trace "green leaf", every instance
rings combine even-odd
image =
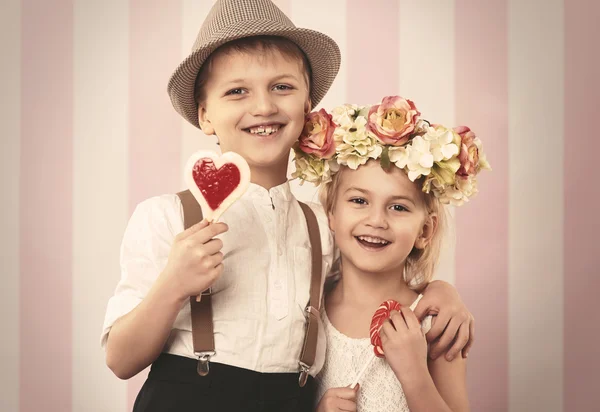
[[[391,165],[391,162],[389,156],[389,148],[388,146],[384,146],[381,156],[380,161],[381,167],[386,171],[388,171]]]

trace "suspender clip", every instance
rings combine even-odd
[[[209,372],[209,366],[210,358],[216,354],[216,352],[214,351],[207,351],[205,352],[199,352],[195,353],[197,357],[198,355],[197,373],[201,376],[207,376]]]
[[[300,387],[304,387],[307,381],[309,373],[309,366],[303,362],[299,360],[299,365],[301,370],[300,373],[298,382]]]

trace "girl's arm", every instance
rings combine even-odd
[[[457,412],[469,411],[468,399],[466,393],[466,360],[460,356],[450,362],[441,357],[434,361],[427,361],[427,345],[419,322],[414,313],[408,308],[401,308],[401,312],[393,312],[389,320],[384,323],[380,333],[386,358],[401,384],[406,397],[409,408],[412,412]]]

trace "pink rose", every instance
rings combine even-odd
[[[330,159],[335,152],[335,146],[333,136],[334,131],[337,126],[332,120],[332,116],[323,109],[321,109],[317,112],[313,112],[307,115],[305,126],[299,139],[299,148],[304,152],[308,154],[313,154],[321,159]]]
[[[461,165],[456,175],[464,179],[477,174],[477,166],[479,162],[479,151],[475,142],[476,136],[467,126],[459,126],[454,128],[454,131],[460,136],[461,140],[460,151],[458,157]]]
[[[372,106],[369,112],[367,127],[382,143],[400,146],[408,142],[411,134],[414,130],[420,113],[416,108],[413,102],[398,96],[388,96],[383,99],[381,104]]]

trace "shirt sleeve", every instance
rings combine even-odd
[[[165,195],[145,200],[136,207],[129,221],[124,234],[120,250],[120,259],[121,277],[118,283],[113,296],[108,301],[101,338],[101,345],[104,349],[111,327],[118,319],[131,311],[144,299],[152,285],[166,265],[171,247],[177,234],[183,231],[183,218],[179,197],[175,195]]]

